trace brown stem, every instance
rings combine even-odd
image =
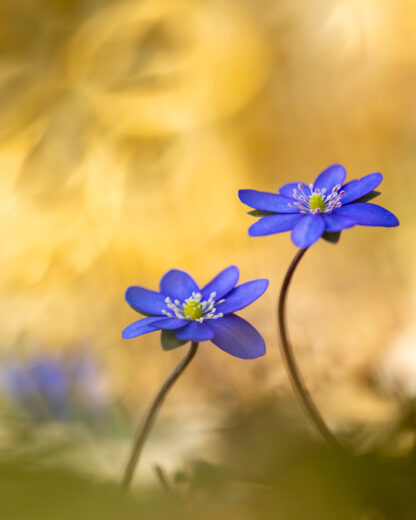
[[[139,430],[126,467],[121,484],[121,494],[124,495],[130,486],[134,473],[139,461],[140,456],[148,435],[156,418],[157,414],[167,395],[170,389],[192,360],[196,353],[198,346],[198,342],[192,342],[191,346],[188,352],[168,377],[160,389],[153,401],[147,414],[145,421]]]
[[[307,248],[298,250],[290,265],[283,281],[278,304],[278,318],[281,341],[281,352],[292,387],[306,414],[307,414],[318,431],[329,444],[340,446],[338,441],[329,429],[322,418],[307,389],[300,373],[293,350],[289,341],[286,329],[286,299],[288,290],[294,273],[298,264],[307,250]]]

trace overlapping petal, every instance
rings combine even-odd
[[[374,204],[356,202],[358,203],[351,203],[336,209],[334,212],[335,214],[354,218],[359,225],[372,226],[393,227],[399,225],[399,221],[396,216],[384,208]]]
[[[230,266],[222,271],[201,290],[202,300],[207,300],[210,296],[211,293],[216,292],[216,300],[220,299],[234,288],[238,281],[239,277],[239,269],[235,266]]]
[[[297,208],[292,205],[293,199],[277,194],[249,189],[241,189],[238,193],[241,202],[251,207],[259,210],[280,213],[296,213],[298,212]]]
[[[128,288],[125,294],[126,300],[131,307],[140,312],[147,314],[159,316],[163,316],[162,309],[166,309],[166,302],[165,304],[166,295],[137,286],[133,286]]]
[[[175,335],[179,340],[200,342],[201,341],[209,340],[213,339],[214,335],[213,331],[206,325],[206,321],[201,323],[196,321],[191,321],[184,327],[175,331]],[[209,321],[215,321],[214,319]]]
[[[213,332],[213,336],[212,342],[222,350],[236,357],[244,359],[253,359],[265,354],[265,343],[263,339],[256,329],[249,323],[245,320],[233,314],[230,314],[220,319],[207,321],[207,325]]]
[[[199,287],[190,275],[184,271],[176,269],[172,269],[163,276],[160,282],[160,287],[161,291],[173,299],[178,299],[182,301],[191,296],[192,292],[199,292]]]
[[[346,175],[346,170],[341,164],[335,164],[330,166],[325,170],[319,174],[314,184],[313,189],[317,189],[321,190],[325,187],[328,193],[332,190],[334,186],[338,185],[338,184],[342,186],[344,183]]]
[[[291,198],[293,198],[293,192],[295,188],[299,194],[299,185],[303,186],[304,191],[308,191],[308,185],[304,183],[296,182],[294,183],[288,183],[279,188],[279,193],[282,195]]]
[[[156,329],[169,330],[175,330],[179,328],[184,327],[188,322],[187,320],[183,319],[175,318],[171,318],[167,317],[167,318],[158,319],[152,324]]]
[[[129,339],[143,335],[158,330],[156,326],[155,327],[155,323],[161,319],[158,317],[147,317],[149,318],[144,318],[133,323],[128,326],[123,330],[122,335],[123,339]]]
[[[249,236],[263,236],[287,231],[291,230],[297,223],[306,216],[299,213],[295,214],[284,214],[270,215],[262,218],[249,227]]]
[[[225,300],[223,303],[219,303],[216,307],[216,313],[221,313],[226,314],[234,312],[245,307],[260,297],[266,290],[269,284],[268,279],[260,279],[247,282],[235,288],[227,295]]]
[[[298,222],[292,231],[291,237],[294,244],[300,248],[307,248],[317,241],[322,235],[325,229],[325,222],[322,215],[316,214],[312,215],[305,215],[303,219]]]
[[[344,205],[360,198],[374,190],[381,182],[383,178],[381,173],[372,173],[358,180],[353,180],[344,185],[342,189],[345,193],[342,198],[342,204]]]
[[[330,232],[338,232],[344,229],[352,227],[357,224],[357,221],[352,218],[332,213],[322,215],[325,222],[325,231]]]

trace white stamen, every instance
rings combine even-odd
[[[215,314],[216,310],[215,305],[225,302],[225,298],[215,302],[216,292],[212,292],[207,300],[201,301],[202,297],[201,293],[193,292],[191,296],[185,299],[182,303],[177,299],[173,303],[170,297],[166,297],[165,301],[167,308],[173,311],[174,315],[163,308],[161,313],[170,318],[176,317],[177,319],[190,320],[193,318],[189,315],[185,315],[184,310],[185,306],[190,302],[194,302],[200,305],[202,312],[202,316],[194,321],[201,323],[207,319],[217,319],[223,317],[223,313]]]
[[[293,198],[297,202],[289,203],[289,207],[295,207],[303,214],[308,214],[331,213],[333,210],[342,206],[342,202],[341,200],[345,192],[344,190],[340,191],[342,186],[339,184],[335,185],[329,192],[325,187],[321,189],[317,188],[313,189],[313,184],[309,184],[310,195],[305,191],[303,185],[299,184],[299,195],[295,188],[293,191]],[[316,197],[317,195],[321,198],[325,205],[323,209],[318,207],[313,210],[310,206],[310,199],[312,196]]]

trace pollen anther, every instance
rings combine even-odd
[[[331,213],[333,210],[342,206],[341,198],[345,194],[344,190],[340,191],[342,186],[339,184],[335,185],[327,196],[327,189],[325,188],[320,189],[318,188],[313,189],[313,184],[308,185],[309,194],[302,184],[298,185],[301,194],[299,194],[295,188],[293,192],[293,198],[297,201],[292,204],[299,209],[300,213],[309,214]]]
[[[223,313],[216,313],[215,305],[224,302],[225,298],[215,302],[216,293],[212,292],[207,300],[202,300],[202,296],[201,293],[193,292],[193,294],[182,302],[176,299],[173,303],[170,297],[166,297],[165,301],[167,307],[171,312],[165,309],[161,311],[165,316],[179,319],[202,322],[207,319],[215,319],[223,317]]]

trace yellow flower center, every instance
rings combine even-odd
[[[194,321],[201,318],[203,314],[202,308],[199,302],[191,300],[183,306],[183,312],[185,317],[193,321]]]
[[[315,210],[320,209],[322,213],[325,209],[325,201],[320,194],[316,193],[314,193],[310,196],[309,201],[309,207],[311,210]]]

